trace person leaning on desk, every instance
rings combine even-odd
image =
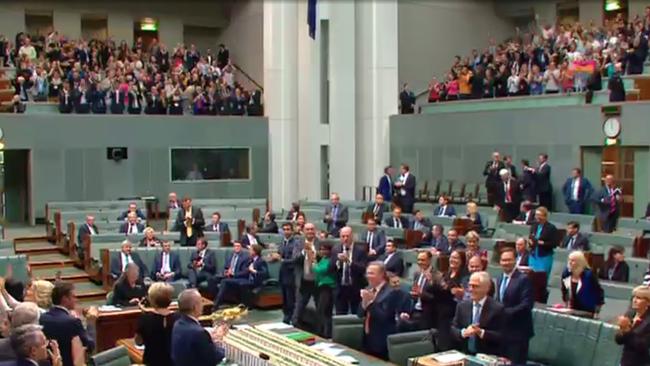
[[[139,305],[141,300],[146,296],[146,289],[144,284],[139,280],[139,269],[138,265],[132,262],[127,265],[125,270],[115,284],[113,291],[113,304],[119,306],[132,306]]]
[[[574,251],[569,254],[567,268],[563,271],[561,283],[562,299],[568,307],[574,310],[585,311],[593,314],[596,318],[603,304],[604,306],[604,292],[595,274],[591,270],[582,251]]]
[[[646,366],[650,365],[650,317],[648,317],[648,309],[650,306],[650,288],[646,286],[638,286],[633,291],[632,308],[627,314],[619,316],[618,321],[619,330],[615,337],[616,343],[623,346],[622,359],[621,357],[620,366]]]

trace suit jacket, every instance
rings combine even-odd
[[[599,273],[599,278],[606,280],[621,282],[629,282],[629,265],[624,261],[617,265],[605,263]],[[609,275],[610,270],[612,271],[612,275],[610,279]]]
[[[385,283],[377,294],[373,302],[371,302],[365,310],[361,305],[358,310],[358,317],[367,318],[369,329],[368,334],[364,334],[365,340],[364,344],[366,352],[376,355],[387,355],[387,336],[397,333],[397,324],[396,319],[399,314],[403,312],[408,312],[409,309],[405,308],[405,302],[399,291],[395,290]]]
[[[433,215],[436,216],[441,216],[452,217],[456,216],[456,212],[454,207],[452,205],[448,204],[445,209],[443,214],[442,215],[443,210],[443,206],[437,206],[434,210]]]
[[[401,198],[402,203],[409,204],[415,202],[416,177],[415,177],[410,171],[401,189],[404,189],[405,193]]]
[[[510,171],[510,175],[511,177],[516,179],[518,178],[517,169],[515,165],[506,165],[504,162],[504,168]]]
[[[616,343],[623,346],[622,357],[621,356],[620,366],[642,366],[650,365],[650,318],[647,312],[641,320],[641,321],[635,324],[633,322],[635,315],[634,311],[630,311],[626,315],[630,320],[633,325],[630,331],[624,334],[617,333],[615,337]]]
[[[593,188],[589,180],[583,177],[580,177],[580,181],[578,189],[577,201],[583,203],[589,200],[593,192]],[[565,182],[563,186],[563,193],[565,201],[567,205],[572,201],[573,191],[573,183],[574,179],[570,177]]]
[[[421,227],[418,229],[422,230],[426,228],[427,230],[432,228],[432,223],[427,218],[423,218],[422,222],[421,220],[420,223]],[[415,225],[417,220],[416,220],[414,216],[413,219],[409,221],[408,229],[415,230]]]
[[[351,284],[353,287],[362,288],[365,286],[365,272],[368,259],[366,249],[361,245],[356,244],[353,244],[351,249],[352,253],[352,262],[349,264]],[[337,244],[335,248],[332,251],[330,265],[333,270],[337,272],[337,286],[341,285],[343,273],[343,265],[338,262],[338,254],[343,253],[343,244]]]
[[[229,227],[227,223],[220,222],[217,224],[218,230],[216,230],[215,226],[211,223],[207,224],[204,228],[204,232],[217,232],[221,233],[230,232]]]
[[[170,255],[169,259],[170,263],[170,269],[174,274],[171,281],[179,280],[181,277],[181,266],[179,256],[176,252],[170,252],[169,255]],[[151,273],[151,279],[157,279],[156,273],[161,273],[162,268],[162,264],[163,251],[155,254],[154,261],[154,267]]]
[[[148,96],[146,99],[146,106],[144,110],[145,114],[154,114],[158,115],[162,114],[166,114],[166,109],[160,96],[157,96],[155,101],[154,101],[152,96]]]
[[[129,223],[123,223],[120,227],[119,232],[122,233],[126,234],[128,231],[129,227]],[[139,233],[143,233],[145,228],[143,224],[139,223],[134,224],[136,225],[138,232]]]
[[[525,266],[525,267],[529,265],[529,253],[527,249],[525,252],[525,253],[520,256],[521,258],[517,264],[517,266]],[[518,253],[516,258],[520,257]]]
[[[381,193],[385,201],[389,202],[392,200],[393,190],[393,181],[386,175],[384,175],[380,178],[379,183],[377,189],[377,193]]]
[[[535,253],[537,247],[539,257],[540,256],[547,256],[553,254],[554,249],[557,245],[556,241],[557,239],[557,230],[555,226],[549,222],[544,223],[539,237],[537,239],[536,235],[538,228],[541,224],[536,222],[531,225],[530,234],[530,238],[533,243],[533,249],[531,249],[531,253]],[[543,241],[543,244],[539,243],[539,241]]]
[[[497,183],[500,180],[499,171],[506,167],[502,161],[498,161],[495,169],[492,168],[493,164],[493,160],[489,160],[491,161],[486,162],[484,169],[483,174],[486,178],[486,185]]]
[[[85,224],[80,225],[78,231],[77,239],[77,243],[78,245],[82,245],[82,241],[85,235],[90,235],[90,229],[88,228],[88,224],[84,223]],[[97,226],[93,224],[93,229],[96,235],[99,233]]]
[[[495,354],[500,354],[502,340],[504,307],[494,299],[488,296],[481,311],[479,323],[479,328],[486,330],[483,338],[476,337],[476,348],[478,353]],[[452,334],[456,340],[460,345],[460,350],[465,353],[468,353],[467,345],[468,343],[468,338],[462,338],[461,333],[462,330],[472,324],[473,312],[473,303],[470,299],[459,303],[456,309],[455,315],[452,322]]]
[[[401,253],[396,251],[389,259],[388,257],[388,253],[384,253],[377,259],[383,262],[385,266],[385,271],[393,273],[402,278],[404,271],[404,262]]]
[[[429,242],[431,246],[436,248],[439,251],[443,253],[449,254],[452,250],[450,247],[447,237],[444,235],[442,235],[437,239],[432,236],[431,235],[430,240]]]
[[[377,257],[381,255],[385,252],[385,248],[387,240],[386,236],[383,230],[376,229],[373,235],[372,243],[368,243],[368,249],[373,248],[377,254]],[[358,241],[367,242],[368,236],[369,231],[365,230],[360,236]]]
[[[136,210],[136,216],[142,220],[146,220],[146,216],[143,213],[138,207]],[[120,214],[117,219],[119,221],[123,221],[127,218],[129,211],[127,210]]]
[[[496,281],[495,294],[498,300],[504,307],[504,338],[517,339],[522,337],[531,338],[534,334],[533,326],[532,311],[534,304],[534,296],[532,284],[527,275],[522,273],[515,269],[511,275],[511,277],[507,284],[503,298],[500,298],[500,293],[503,280],[503,274],[499,275]]]
[[[372,203],[367,206],[366,212],[369,214],[373,214],[374,218],[380,224],[384,214],[389,211],[389,205],[385,202],[380,205],[379,205],[377,214],[374,214],[375,207],[376,203]]]
[[[248,236],[248,234],[244,233],[240,241],[243,248],[247,248],[251,245],[251,241]],[[253,235],[255,238],[258,244],[263,246],[264,247],[265,245],[260,239],[258,236],[259,235]]]
[[[509,209],[512,215],[516,217],[516,212],[519,208],[520,203],[522,200],[522,196],[519,183],[514,179],[511,178],[509,182],[509,186],[511,202],[506,204],[506,197],[505,184],[502,180],[495,185],[496,200],[495,204],[503,209]]]
[[[244,279],[248,277],[249,272],[248,269],[248,265],[250,261],[249,256],[243,249],[240,253],[234,268],[233,269],[233,274],[232,278]],[[233,257],[236,254],[233,252],[231,252],[226,259],[224,267],[224,272],[230,268]]]
[[[111,276],[115,279],[119,278],[123,271],[122,254],[121,251],[117,253],[113,253],[110,263],[110,268]],[[132,251],[130,255],[132,260],[139,268],[140,278],[143,279],[149,272],[146,266],[142,260],[137,252]]]
[[[602,221],[611,215],[614,216],[618,216],[620,212],[620,202],[617,201],[615,204],[615,210],[612,212],[610,212],[611,206],[611,200],[612,198],[607,187],[603,186],[599,192],[597,196],[597,202],[599,209],[599,216]],[[618,188],[614,188],[615,191]]]
[[[279,232],[279,228],[276,222],[275,221],[271,221],[267,223],[263,221],[262,220],[259,224],[259,233],[267,233],[276,234]]]
[[[212,366],[220,363],[225,356],[224,351],[219,347],[214,344],[209,333],[195,320],[185,315],[181,315],[174,325],[172,330],[171,349],[171,355],[174,365],[179,366]]]
[[[518,216],[514,219],[517,221],[520,221],[524,223],[524,225],[532,225],[535,221],[535,214],[534,210],[530,210],[527,219],[526,216],[527,213],[523,212],[520,212]]]
[[[347,207],[341,204],[338,205],[338,210],[336,220],[332,217],[333,209],[334,211],[334,206],[330,204],[325,209],[325,215],[329,215],[331,218],[322,220],[327,224],[327,228],[328,232],[338,231],[339,230],[346,225],[349,219],[349,215]]]
[[[584,235],[579,232],[576,234],[576,238],[572,246],[572,250],[589,251],[590,247],[588,238]],[[568,246],[572,236],[566,235],[562,243],[562,247],[568,249]]]
[[[125,105],[125,97],[124,92],[120,91],[112,90],[109,95],[110,95],[111,104],[110,109],[112,114],[119,114],[123,113]]]
[[[522,193],[523,199],[528,200],[532,202],[536,201],[537,191],[536,183],[534,174],[532,172],[525,170],[527,171],[523,171],[521,178],[519,180],[520,188]]]
[[[58,343],[64,366],[73,366],[72,353],[72,339],[78,335],[83,345],[90,353],[94,348],[95,342],[83,326],[81,320],[71,315],[65,310],[59,307],[52,307],[45,313],[40,316],[40,324],[46,337],[51,340],[56,340]]]
[[[206,247],[205,252],[203,259],[203,266],[201,270],[202,271],[210,273],[212,275],[216,275],[216,256],[214,251]],[[194,262],[199,260],[199,254],[197,250],[194,250],[191,255],[190,259],[190,263],[188,265],[188,269],[194,269],[193,264]]]
[[[299,286],[304,274],[304,262],[305,256],[303,252],[305,247],[305,239],[303,238],[298,239],[294,248],[294,252],[295,264],[294,272],[296,277],[296,282]],[[314,238],[313,246],[316,254],[318,254],[318,250],[320,246],[318,238]]]
[[[535,177],[537,192],[543,193],[550,192],[552,189],[550,177],[551,173],[551,168],[548,163],[544,163],[540,168],[536,169]]]
[[[297,245],[298,238],[290,237],[286,243],[286,245],[284,241],[288,239],[283,238],[281,243],[278,244],[278,253],[281,256],[280,263],[279,280],[282,286],[295,286],[295,268],[296,258],[294,255],[295,246]]]
[[[249,273],[249,282],[254,288],[258,288],[262,286],[265,280],[269,278],[269,274],[268,265],[264,259],[260,257],[249,257],[249,265],[253,263],[253,267],[258,273]]]
[[[205,223],[202,211],[200,208],[192,206],[192,216],[193,220],[192,227],[192,236],[201,237],[203,234],[203,228],[205,225]],[[188,239],[186,230],[185,221],[185,216],[186,212],[182,208],[178,210],[176,221],[174,227],[174,231],[180,231],[180,244],[185,245]]]
[[[399,227],[395,225],[394,217],[392,216],[388,217],[384,220],[384,224],[389,227],[394,228]],[[407,229],[409,226],[408,220],[404,217],[400,215],[399,220],[403,229]]]

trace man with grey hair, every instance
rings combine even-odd
[[[495,191],[495,207],[499,212],[501,219],[506,222],[510,222],[517,217],[522,196],[519,184],[514,178],[512,178],[509,170],[504,168],[499,171],[499,175],[501,179]]]
[[[22,326],[32,324],[38,325],[40,313],[37,304],[30,302],[23,302],[16,306],[16,307],[11,314],[10,326],[12,331]],[[14,351],[9,338],[0,339],[0,361],[16,360],[16,354]]]
[[[304,225],[304,238],[297,241],[297,245],[294,248],[295,268],[295,272],[297,288],[297,296],[295,309],[292,318],[292,323],[297,326],[301,321],[301,317],[311,298],[316,302],[318,291],[312,266],[316,263],[319,246],[318,239],[316,236],[316,227],[313,222],[309,222]]]
[[[348,208],[340,203],[340,196],[336,193],[332,193],[330,199],[331,205],[326,206],[324,214],[323,222],[327,224],[327,230],[329,234],[338,238],[340,229],[344,227],[347,223],[349,218]]]
[[[178,304],[181,315],[174,325],[172,330],[171,351],[172,360],[176,366],[213,365],[219,364],[225,356],[223,349],[215,343],[220,342],[226,333],[227,327],[216,327],[212,333],[208,333],[200,324],[198,318],[203,314],[203,305],[201,296],[196,289],[186,289],[179,295]]]
[[[341,243],[332,250],[330,262],[330,270],[337,271],[337,285],[335,299],[335,309],[337,315],[344,315],[349,313],[356,314],[361,300],[359,296],[361,290],[365,284],[364,273],[366,268],[367,258],[367,253],[365,249],[354,245],[351,227],[346,226],[340,229],[340,239]]]
[[[468,285],[471,291],[471,298],[458,303],[452,325],[452,334],[458,343],[462,352],[470,354],[482,353],[493,354],[499,354],[501,347],[504,308],[499,302],[488,296],[492,283],[490,276],[487,272],[482,271],[471,274]]]
[[[17,357],[16,366],[20,366],[37,365],[44,362],[51,361],[52,366],[57,366],[62,364],[62,360],[58,350],[58,346],[55,340],[48,342],[42,330],[41,326],[34,324],[27,324],[13,330],[10,340],[13,349]],[[52,347],[51,354],[48,350],[48,344]]]

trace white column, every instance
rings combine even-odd
[[[293,1],[264,0],[264,29],[263,36],[264,58],[265,111],[269,121],[269,152],[270,198],[273,209],[288,208],[291,202],[297,198],[297,167],[297,138],[298,84],[297,65],[298,55],[297,51],[298,41],[298,3]]]
[[[356,61],[357,93],[357,127],[356,154],[357,198],[361,198],[361,186],[375,186],[384,168],[389,162],[389,116],[398,113],[398,7],[397,0],[357,2],[357,57]]]

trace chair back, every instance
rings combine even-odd
[[[96,354],[91,357],[90,366],[131,366],[131,361],[127,349],[123,346],[119,346]]]

